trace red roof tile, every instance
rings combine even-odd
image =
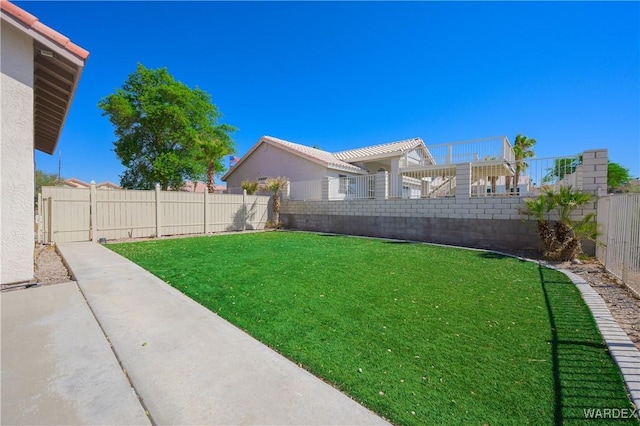
[[[6,0],[0,0],[0,9],[4,11],[38,33],[48,38],[61,46],[71,53],[84,60],[88,59],[89,53],[88,51],[73,43],[65,36],[45,25],[40,22],[38,18]]]

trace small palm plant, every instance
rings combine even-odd
[[[259,184],[257,181],[243,180],[241,184],[242,189],[245,190],[248,195],[253,195],[257,191]]]
[[[524,213],[536,217],[538,232],[544,246],[544,257],[550,260],[558,260],[565,261],[572,260],[582,253],[581,239],[596,241],[597,233],[597,226],[594,213],[589,213],[576,222],[571,218],[571,214],[579,207],[591,201],[591,194],[575,190],[570,186],[562,187],[556,192],[549,188],[544,189],[542,193],[536,198],[526,200],[527,207]],[[548,215],[553,211],[557,214],[558,219],[553,226]]]
[[[525,200],[527,208],[525,209],[524,213],[530,216],[534,216],[537,221],[537,228],[538,234],[543,243],[545,249],[551,246],[555,237],[549,218],[549,213],[554,208],[553,201],[553,191],[546,189],[537,198]]]
[[[280,192],[285,189],[288,182],[287,178],[283,177],[270,177],[266,179],[263,185],[264,190],[273,193],[273,199],[274,227],[278,228],[280,224],[279,220],[280,208],[281,204],[280,197]]]

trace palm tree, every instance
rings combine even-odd
[[[513,146],[515,160],[514,191],[518,194],[518,188],[520,173],[525,170],[528,165],[523,160],[535,157],[532,147],[536,144],[537,140],[517,133]]]
[[[273,193],[273,202],[274,224],[276,228],[279,226],[280,202],[280,193],[286,186],[288,182],[287,178],[283,177],[268,177],[262,186],[265,190]]]
[[[527,207],[524,212],[535,217],[537,221],[538,233],[544,245],[544,257],[548,259],[566,261],[575,259],[582,251],[581,239],[596,241],[597,233],[597,224],[593,213],[586,214],[581,220],[573,220],[571,216],[574,211],[584,204],[590,202],[592,198],[590,194],[575,190],[570,186],[561,186],[557,192],[550,188],[545,188],[537,198],[525,200]],[[559,217],[553,226],[547,215],[552,211]]]
[[[211,133],[202,135],[197,141],[198,151],[196,155],[198,160],[204,162],[206,166],[206,182],[209,193],[214,193],[214,184],[215,174],[224,171],[224,164],[223,160],[225,156],[233,152],[233,142],[229,134],[236,130],[236,127],[226,124],[222,124],[214,127]]]
[[[496,187],[498,176],[488,176],[488,179],[490,183],[491,193],[493,195],[495,195],[496,191]]]

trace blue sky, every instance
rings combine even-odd
[[[14,2],[91,53],[82,76],[55,155],[36,154],[36,168],[57,174],[59,150],[62,154],[62,176],[89,180],[118,182],[123,168],[113,152],[113,127],[96,106],[99,100],[120,87],[139,62],[150,68],[166,67],[178,81],[207,91],[224,116],[222,120],[241,129],[234,135],[237,156],[243,155],[263,134],[336,151],[419,136],[431,144],[506,134],[512,142],[518,132],[537,139],[536,157],[570,155],[586,149],[608,148],[610,159],[628,168],[633,176],[640,176],[640,2],[235,2]]]

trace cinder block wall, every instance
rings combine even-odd
[[[486,197],[476,198],[404,199],[333,201],[285,201],[282,206],[281,219],[286,228],[292,229],[411,240],[489,249],[533,256],[538,252],[541,246],[537,233],[536,221],[519,212],[525,207],[524,197]],[[590,202],[574,212],[574,217],[579,218],[596,210],[596,202]],[[584,244],[585,253],[595,255],[594,245]]]

